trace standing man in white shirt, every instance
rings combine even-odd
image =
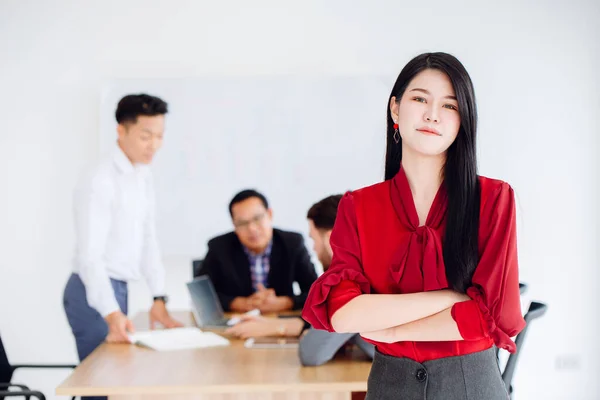
[[[143,94],[125,96],[118,104],[116,113],[118,140],[112,156],[101,163],[77,185],[74,198],[75,223],[77,244],[73,272],[64,290],[64,308],[75,338],[80,361],[84,359],[105,340],[111,342],[128,342],[128,333],[134,330],[132,323],[127,317],[127,282],[144,277],[154,298],[150,314],[151,325],[159,323],[168,329],[182,324],[172,319],[166,308],[165,273],[161,260],[155,228],[154,197],[151,172],[149,166],[156,152],[162,146],[167,104],[159,98]]]

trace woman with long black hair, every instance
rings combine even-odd
[[[507,183],[477,175],[476,146],[477,115],[473,85],[465,67],[454,57],[445,53],[426,53],[416,57],[404,67],[397,79],[387,104],[387,138],[385,182],[344,194],[331,237],[333,260],[330,268],[312,285],[302,316],[316,328],[339,332],[357,332],[376,345],[377,350],[368,383],[367,399],[491,400],[508,398],[494,352],[494,346],[513,352],[517,349],[511,339],[525,326],[520,307],[514,193]]]

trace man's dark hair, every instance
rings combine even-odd
[[[160,98],[144,94],[125,95],[119,102],[115,114],[116,120],[118,124],[131,123],[136,123],[139,116],[152,116],[163,115],[168,112],[168,104]]]
[[[257,191],[253,189],[247,189],[240,192],[234,196],[229,205],[229,211],[232,218],[233,216],[232,209],[235,204],[242,202],[250,198],[254,197],[259,199],[267,210],[269,207],[268,202],[265,196]]]
[[[311,220],[317,229],[329,230],[333,229],[337,213],[338,205],[343,195],[339,194],[329,196],[314,204],[309,210],[306,217]]]

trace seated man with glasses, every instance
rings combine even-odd
[[[234,231],[211,239],[208,243],[208,251],[202,264],[202,271],[209,276],[219,297],[222,306],[225,311],[244,312],[257,308],[263,313],[302,309],[308,292],[317,275],[301,234],[274,229],[272,225],[272,212],[264,195],[254,190],[245,190],[234,196],[229,205],[229,210],[234,226]],[[293,288],[294,281],[298,283],[301,293],[295,296]]]
[[[354,344],[372,360],[375,352],[373,345],[364,341],[357,333],[338,333],[314,329],[300,317],[288,316],[276,318],[248,315],[243,315],[240,322],[226,331],[227,334],[244,339],[249,338],[285,336],[283,337],[301,337],[298,355],[303,366],[318,366],[330,361],[339,351],[344,349],[347,344]],[[338,194],[329,196],[312,205],[307,214],[309,234],[313,242],[313,248],[324,270],[328,269],[332,261],[333,253],[330,243],[330,238],[336,218],[338,206],[343,195]]]

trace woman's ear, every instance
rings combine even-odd
[[[394,123],[398,123],[399,106],[400,102],[401,101],[397,100],[395,96],[392,96],[390,100],[390,111],[392,119]]]

